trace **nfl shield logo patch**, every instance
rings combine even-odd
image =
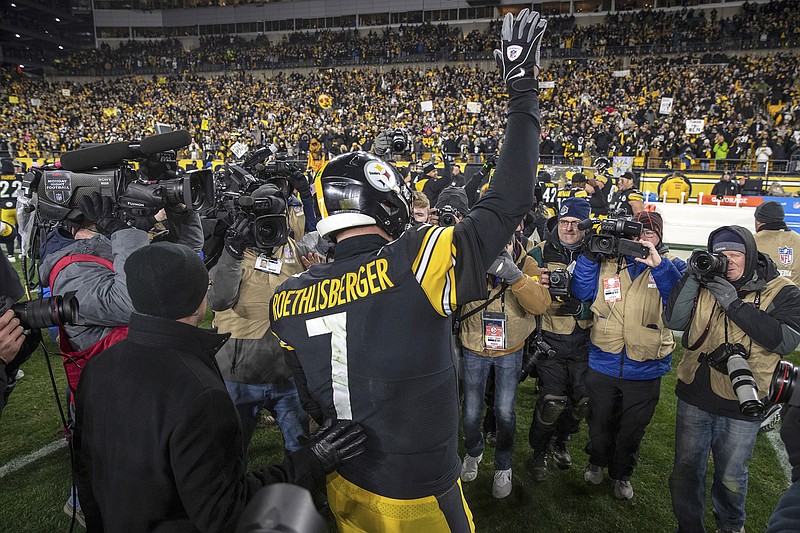
[[[793,249],[789,247],[779,247],[778,251],[779,255],[779,262],[783,265],[789,265],[793,263]]]

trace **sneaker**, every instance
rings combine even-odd
[[[461,480],[464,482],[470,482],[475,480],[477,476],[478,464],[482,461],[483,454],[481,454],[477,457],[473,457],[468,454],[464,458],[461,473]]]
[[[540,453],[533,457],[529,465],[530,474],[535,482],[544,482],[547,478],[547,455],[544,453]]]
[[[511,493],[512,487],[512,472],[510,468],[506,470],[495,470],[492,492],[493,498],[501,499],[506,497]]]
[[[485,436],[485,444],[491,447],[496,447],[496,433],[494,432],[487,432]]]
[[[745,529],[743,526],[742,528],[737,530],[727,529],[716,528],[715,533],[745,533]]]
[[[549,451],[554,463],[561,469],[567,469],[571,467],[573,462],[571,455],[567,449],[565,443],[554,441],[551,445]]]
[[[618,499],[623,500],[628,500],[632,499],[634,493],[630,481],[626,480],[612,480],[612,487],[614,496]]]
[[[10,263],[14,263],[17,261],[14,255],[13,254],[9,254],[8,256],[7,254],[7,258]]]
[[[599,466],[593,464],[589,464],[586,468],[584,472],[584,480],[591,484],[598,485],[602,483],[604,478],[603,468]]]
[[[17,380],[21,379],[25,375],[22,369],[18,369],[16,375],[15,379]]]
[[[274,417],[267,411],[262,411],[259,415],[259,419],[256,424],[256,428],[264,428],[275,425],[276,421]]]
[[[770,432],[776,428],[781,419],[780,412],[781,414],[782,404],[774,404],[767,408],[767,409],[763,415],[763,419],[760,425],[759,433],[765,433]]]
[[[86,528],[85,519],[83,513],[80,508],[74,510],[75,520],[78,523],[83,527]],[[63,512],[71,518],[72,518],[74,508],[70,501],[67,501],[63,508]]]

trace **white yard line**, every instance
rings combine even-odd
[[[67,446],[66,440],[62,438],[30,454],[16,458],[0,468],[0,478],[17,471],[59,449]]]
[[[773,430],[764,434],[774,449],[779,462],[785,475],[787,486],[791,481],[791,474],[792,468],[788,458],[788,455],[779,434],[779,426]]]

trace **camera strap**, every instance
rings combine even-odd
[[[491,303],[499,298],[503,298],[501,301],[501,305],[504,311],[504,294],[509,285],[503,282],[500,287],[500,291],[487,300],[479,306],[475,308],[463,315],[461,315],[461,307],[459,307],[454,316],[453,321],[453,334],[456,335],[460,332],[461,323],[468,318],[486,309]]]
[[[729,344],[728,333],[728,317],[725,313],[724,322],[724,340],[726,344]],[[760,308],[760,301],[761,291],[757,291],[754,300],[754,304],[757,310]],[[747,353],[749,358],[752,347],[752,339],[748,334],[749,344]]]

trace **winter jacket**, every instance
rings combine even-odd
[[[589,367],[606,375],[621,379],[636,380],[654,379],[668,373],[671,363],[671,347],[660,317],[663,305],[667,302],[670,292],[687,266],[680,258],[667,256],[668,250],[663,244],[658,248],[663,261],[653,269],[628,257],[623,257],[624,264],[629,266],[619,274],[621,283],[623,275],[629,278],[622,284],[620,301],[612,303],[606,317],[597,313],[608,305],[605,301],[605,279],[601,279],[601,265],[581,256],[576,263],[571,291],[579,299],[593,301],[592,309],[594,313],[589,356]],[[625,300],[630,298],[639,299],[647,297],[648,305],[639,316],[627,316],[626,309],[631,313],[638,308]],[[634,343],[637,349],[629,355],[626,338]],[[651,298],[647,291],[657,290],[661,300]],[[621,348],[607,351],[600,348],[601,343],[608,350],[621,341]],[[645,349],[644,344],[652,343],[652,350]],[[607,335],[606,328],[612,328],[612,335]],[[613,278],[615,267],[607,278]],[[604,261],[615,263],[613,258]]]
[[[800,289],[786,278],[780,276],[775,265],[769,257],[757,251],[754,238],[748,229],[738,226],[726,226],[713,231],[709,237],[709,248],[715,235],[723,230],[730,230],[740,236],[746,247],[746,261],[744,275],[733,283],[739,297],[723,310],[708,290],[704,288],[694,275],[685,274],[670,296],[664,315],[666,326],[683,332],[682,343],[686,349],[678,370],[676,393],[683,400],[713,414],[747,420],[753,419],[742,414],[728,377],[708,365],[706,357],[725,341],[725,317],[728,323],[728,342],[742,344],[750,355],[748,361],[757,383],[761,398],[767,394],[769,379],[781,356],[792,352],[800,342]]]
[[[307,448],[293,454],[282,464],[247,473],[239,418],[214,361],[214,354],[228,338],[184,323],[134,313],[131,317],[129,335],[88,363],[82,374],[76,398],[76,424],[74,444],[77,459],[76,480],[88,531],[160,531],[164,532],[233,531],[247,502],[260,487],[273,482],[293,482],[311,487],[324,481],[321,465]]]
[[[541,271],[532,258],[524,256],[521,268],[524,277],[506,289],[494,276],[489,276],[489,300],[504,289],[503,295],[490,303],[482,312],[478,312],[469,317],[461,323],[460,338],[463,347],[477,354],[491,357],[509,354],[522,348],[527,338],[535,328],[535,315],[542,315],[547,309],[551,301],[548,290],[539,283]],[[485,348],[482,316],[484,312],[505,312],[507,318],[505,326],[506,350],[490,350]],[[474,301],[464,305],[460,313],[463,316],[484,303],[484,301]]]

